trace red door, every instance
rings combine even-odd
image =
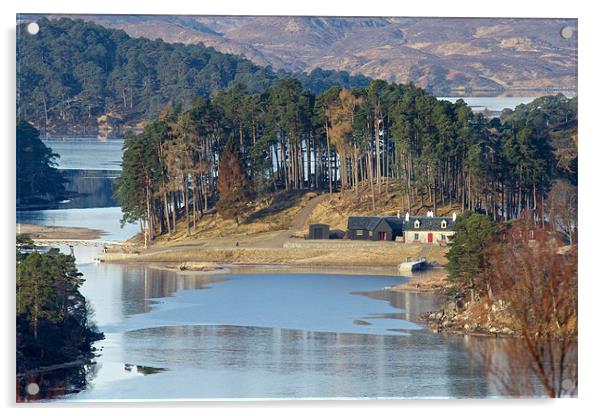
[[[431,244],[433,243],[433,235],[432,233],[428,233],[428,243]]]
[[[379,232],[379,237],[381,241],[385,241],[387,239],[386,234],[386,232]]]

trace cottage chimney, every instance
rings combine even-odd
[[[455,222],[457,217],[457,214],[454,212],[452,216],[452,221]]]
[[[400,219],[401,218],[401,214],[399,210],[397,212],[397,218]]]
[[[410,218],[410,216],[409,212],[406,212],[405,217],[405,221],[408,222],[409,222]]]
[[[427,215],[425,216],[429,217],[433,217],[433,211],[427,211]]]

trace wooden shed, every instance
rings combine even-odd
[[[330,228],[328,224],[310,224],[309,227],[309,239],[329,239],[330,232]]]

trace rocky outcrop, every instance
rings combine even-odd
[[[430,330],[437,332],[446,332],[476,335],[507,336],[512,336],[516,334],[516,330],[512,325],[512,321],[509,315],[507,304],[500,300],[496,302],[480,301],[463,303],[462,301],[450,302],[441,310],[426,313],[420,316],[420,320],[426,323]]]

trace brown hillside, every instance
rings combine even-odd
[[[346,190],[342,192],[333,194],[317,206],[310,217],[308,223],[326,223],[332,227],[345,231],[347,226],[347,217],[352,216],[368,216],[373,215],[394,216],[398,213],[405,215],[407,208],[406,197],[402,194],[400,184],[391,180],[387,194],[385,183],[382,187],[380,196],[375,184],[375,203],[376,209],[372,210],[371,194],[369,184],[365,182],[360,185],[357,195],[354,190]],[[425,215],[427,211],[433,209],[427,198],[425,205],[421,206],[417,204],[411,207],[411,215]],[[451,215],[454,211],[459,214],[462,209],[458,206],[449,206],[438,207],[437,215]]]

